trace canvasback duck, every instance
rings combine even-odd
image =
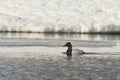
[[[79,55],[85,54],[85,52],[79,49],[74,49],[74,50],[72,49],[72,45],[71,42],[67,42],[64,46],[68,47],[68,49],[67,48],[66,55],[67,55],[67,57],[72,57],[72,53],[77,53]],[[73,52],[72,51],[73,51]]]

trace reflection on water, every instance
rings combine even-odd
[[[120,40],[120,35],[118,34],[50,34],[46,33],[48,34],[40,33],[0,33],[0,37],[5,38],[33,38],[48,39],[72,39],[87,40]]]

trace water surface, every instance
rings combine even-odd
[[[3,80],[54,80],[119,80],[120,78],[120,50],[120,42],[119,44],[120,39],[119,35],[93,35],[67,34],[58,35],[60,34],[14,34],[10,33],[12,34],[1,34],[0,37],[0,79]],[[68,41],[72,42],[73,46],[73,49],[81,49],[85,51],[85,52],[98,53],[96,54],[76,55],[73,52],[73,56],[71,60],[67,59],[66,55],[65,55],[61,53],[66,51],[66,47],[61,47]]]

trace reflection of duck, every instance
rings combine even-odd
[[[76,53],[79,55],[85,54],[85,52],[81,50],[78,49],[72,50],[72,44],[69,42],[68,42],[63,46],[67,46],[68,48],[66,52],[66,54],[68,57],[72,57],[72,52],[73,50],[75,54]]]

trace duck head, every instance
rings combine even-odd
[[[69,42],[68,42],[63,46],[65,46],[72,49],[72,44]]]

